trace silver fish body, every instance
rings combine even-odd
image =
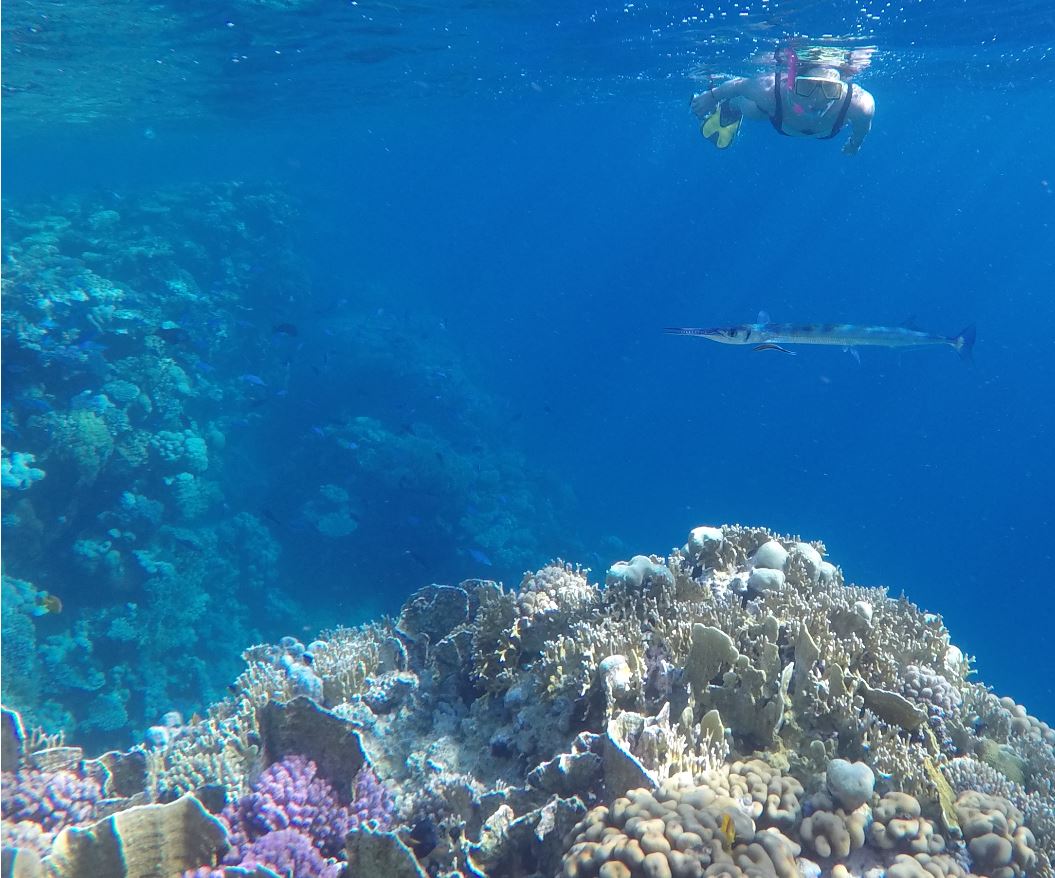
[[[874,346],[892,348],[908,348],[936,345],[952,346],[963,358],[969,358],[975,339],[975,327],[971,325],[955,336],[944,336],[904,327],[845,324],[807,324],[755,323],[718,328],[671,327],[663,330],[668,333],[704,338],[724,344],[754,345],[756,350],[779,350],[788,353],[781,345],[824,345],[852,348],[863,346]]]

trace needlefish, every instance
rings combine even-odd
[[[915,348],[926,346],[949,345],[965,360],[970,360],[975,338],[975,328],[972,324],[953,337],[926,332],[907,326],[891,326],[848,324],[802,324],[776,323],[761,321],[756,323],[716,328],[670,327],[665,329],[665,333],[709,339],[723,344],[752,345],[756,351],[772,350],[794,355],[783,345],[820,345],[837,346],[854,352],[857,347]]]

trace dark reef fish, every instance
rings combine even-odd
[[[425,817],[415,823],[409,835],[409,843],[417,858],[427,857],[439,844],[439,833],[435,823],[431,818]]]
[[[288,336],[295,337],[299,335],[298,327],[295,324],[287,322],[281,322],[272,326],[272,334],[283,334]]]
[[[46,413],[52,411],[53,407],[49,401],[40,396],[32,395],[28,393],[22,393],[15,397],[13,401],[14,406],[19,407],[27,411],[37,413]]]
[[[792,324],[760,322],[720,328],[673,327],[664,329],[666,333],[704,338],[725,344],[754,345],[754,350],[775,350],[791,354],[782,344],[826,345],[852,349],[863,346],[895,348],[911,348],[924,346],[945,345],[953,347],[963,359],[970,360],[975,338],[975,328],[972,324],[955,336],[950,337],[926,332],[907,327],[846,324]]]
[[[156,334],[168,343],[176,345],[190,346],[193,341],[191,334],[188,330],[170,321],[167,321],[155,330]]]

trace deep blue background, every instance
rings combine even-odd
[[[664,553],[698,523],[748,522],[821,540],[852,582],[885,586],[944,616],[958,645],[977,657],[981,678],[1050,722],[1055,716],[1051,678],[1053,431],[1055,208],[1051,118],[1037,110],[1049,91],[902,84],[890,75],[863,80],[879,104],[875,127],[859,156],[843,157],[837,143],[780,139],[767,125],[748,124],[734,148],[720,153],[701,139],[687,108],[689,88],[680,82],[652,95],[584,102],[525,87],[501,100],[450,97],[256,126],[157,125],[151,139],[139,127],[55,130],[5,141],[6,196],[235,177],[286,181],[303,200],[316,296],[329,299],[351,284],[375,284],[395,307],[422,308],[464,347],[481,383],[505,400],[509,437],[537,467],[571,485],[578,499],[580,535],[595,571],[611,562],[611,536],[633,551]],[[666,325],[718,325],[751,321],[762,308],[779,321],[897,323],[911,316],[925,329],[952,334],[973,322],[979,327],[973,367],[948,350],[862,351],[860,363],[836,349],[801,350],[795,358],[662,335]]]

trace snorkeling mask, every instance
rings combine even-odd
[[[844,95],[846,86],[839,76],[837,71],[830,69],[823,69],[815,71],[809,71],[804,75],[796,77],[794,81],[794,94],[800,98],[813,98],[819,90],[824,99],[828,101],[835,101]]]

